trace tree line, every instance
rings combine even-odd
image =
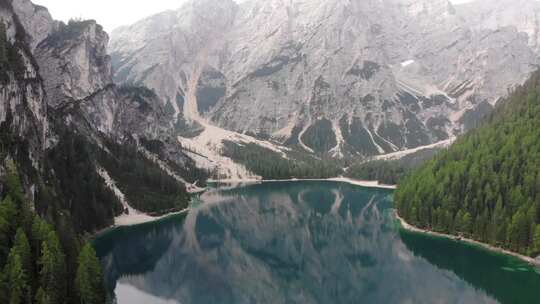
[[[109,139],[103,139],[108,150],[101,149],[98,156],[99,162],[108,172],[125,195],[131,206],[140,211],[151,213],[160,213],[172,210],[180,210],[185,208],[189,205],[190,197],[184,184],[172,177],[155,163],[150,160],[137,149],[136,144],[130,144],[120,145]]]
[[[252,172],[266,179],[314,178],[329,178],[341,175],[342,171],[342,165],[339,160],[331,159],[321,159],[299,153],[288,152],[287,158],[275,151],[265,148],[253,143],[243,145],[228,141],[223,142],[222,154],[243,165]]]
[[[525,84],[514,91],[507,100],[503,101],[483,125],[462,137],[450,148],[437,156],[403,180],[395,194],[396,206],[400,215],[410,223],[419,227],[452,234],[461,235],[527,255],[534,256],[540,254],[540,118],[540,72],[535,72]]]
[[[91,245],[80,240],[76,240],[76,248],[67,248],[66,244],[62,242],[56,227],[48,223],[33,211],[23,191],[17,169],[13,162],[8,161],[6,166],[7,171],[0,203],[0,267],[2,271],[0,275],[0,303],[19,304],[25,303],[56,304],[72,303],[99,304],[105,303],[106,295],[100,265],[95,252]]]
[[[54,222],[59,222],[63,216],[68,223],[65,225],[73,227],[75,233],[93,232],[114,224],[114,217],[123,212],[121,203],[114,193],[106,186],[102,178],[97,172],[98,157],[101,153],[100,147],[92,143],[84,136],[65,127],[56,127],[60,139],[55,147],[47,151],[44,163],[44,171],[47,175],[42,182],[39,182],[36,200],[36,208],[40,214],[48,215]]]
[[[371,161],[366,163],[358,162],[354,163],[347,169],[346,176],[356,179],[365,180],[374,180],[387,185],[395,185],[411,170],[397,161]]]
[[[408,155],[402,156],[401,158],[394,160],[365,160],[364,158],[358,159],[352,159],[348,168],[345,173],[346,176],[356,179],[367,180],[376,180],[383,184],[396,185],[404,178],[414,170],[433,158],[440,149],[438,148],[433,148],[431,149],[424,149]]]

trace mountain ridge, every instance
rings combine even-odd
[[[186,208],[189,200],[188,192],[199,188],[194,183],[204,186],[207,173],[197,168],[178,141],[172,138],[172,116],[162,106],[156,95],[148,89],[114,84],[110,57],[107,53],[108,36],[95,21],[71,21],[67,24],[53,20],[47,10],[26,0],[1,0],[0,5],[0,21],[2,28],[2,57],[0,123],[3,144],[0,148],[0,183],[4,181],[5,164],[14,161],[21,176],[24,188],[37,213],[45,217],[53,224],[60,220],[71,223],[76,233],[92,232],[115,223],[115,219],[128,211],[158,213],[166,210]],[[136,194],[144,189],[145,195]]]
[[[189,16],[195,3],[208,9],[221,10],[216,21],[220,25],[211,35],[202,24],[191,24],[189,20],[164,18],[158,15],[113,32],[109,49],[113,59],[116,80],[123,83],[143,84],[155,90],[164,103],[171,103],[180,119],[186,114],[186,99],[195,97],[200,114],[214,125],[228,130],[278,142],[304,151],[337,157],[385,154],[443,141],[470,128],[475,120],[489,112],[498,99],[507,94],[507,90],[524,81],[538,62],[538,58],[527,37],[513,28],[499,27],[495,30],[467,24],[463,10],[447,1],[317,1],[249,1],[238,5],[227,0],[227,9],[212,7],[213,1],[191,1],[175,11],[169,11],[166,16]],[[316,140],[328,141],[317,147],[304,134],[321,130],[326,135]],[[158,35],[143,35],[151,29],[150,24],[175,30],[162,32]],[[197,82],[197,94],[187,93],[188,87],[192,81]],[[193,70],[200,70],[197,78],[193,77]],[[505,71],[494,75],[493,70]]]

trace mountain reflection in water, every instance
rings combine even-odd
[[[115,293],[118,304],[157,303],[498,303],[492,295],[488,295],[481,286],[475,286],[457,275],[450,267],[438,267],[420,252],[413,253],[403,241],[391,213],[392,191],[368,189],[337,182],[275,182],[207,192],[200,197],[203,203],[184,216],[175,216],[160,222],[114,230],[99,238],[95,243],[103,263],[108,286]]]

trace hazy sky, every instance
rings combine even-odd
[[[147,16],[169,9],[175,9],[180,7],[185,0],[90,0],[32,0],[33,2],[47,7],[55,19],[60,20],[67,21],[72,18],[94,19],[104,26],[105,30],[110,31],[119,26],[133,23]],[[469,0],[450,0],[454,3],[461,3],[471,1]]]

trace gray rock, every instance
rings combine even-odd
[[[180,9],[159,14],[113,32],[109,47],[113,60],[115,79],[125,83],[143,84],[155,90],[164,103],[183,100],[173,105],[179,117],[192,115],[184,110],[188,96],[196,96],[199,101],[204,100],[202,115],[218,126],[238,132],[268,136],[283,143],[297,143],[308,151],[318,148],[303,144],[302,135],[322,119],[331,121],[332,129],[320,131],[332,135],[337,146],[326,151],[338,156],[346,154],[366,155],[388,153],[441,141],[465,131],[469,120],[488,104],[493,105],[513,87],[525,80],[538,62],[536,18],[540,6],[533,1],[477,1],[471,4],[454,6],[445,0],[386,0],[382,1],[304,0],[253,0],[237,4],[230,0],[193,0],[183,5]],[[209,81],[208,73],[221,77]]]
[[[18,72],[8,71],[8,81],[0,83],[0,122],[10,136],[18,137],[28,149],[29,157],[35,169],[40,170],[47,150],[53,148],[61,137],[62,130],[66,128],[86,136],[89,141],[102,147],[105,141],[112,140],[120,144],[135,144],[168,173],[179,179],[193,167],[192,161],[184,154],[182,146],[174,138],[173,113],[167,113],[158,97],[150,89],[118,87],[113,83],[111,59],[107,52],[108,34],[94,21],[71,21],[67,24],[53,20],[45,7],[34,5],[29,0],[16,0],[0,7],[0,18],[5,25],[8,39],[12,43],[19,39],[19,51],[23,65]],[[146,151],[148,147],[143,143],[152,143],[152,151]]]

